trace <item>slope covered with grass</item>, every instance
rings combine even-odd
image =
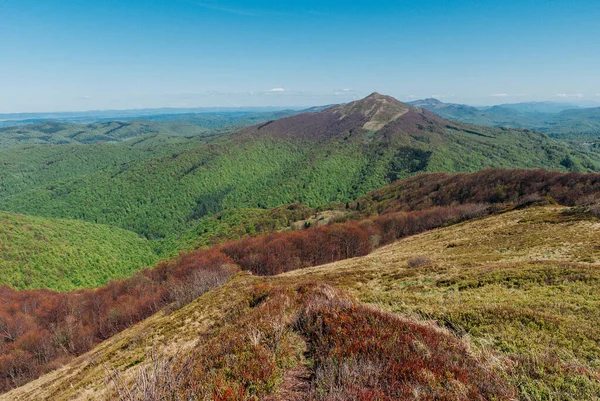
[[[595,322],[599,319],[600,253],[596,245],[600,239],[600,219],[573,210],[550,206],[542,208],[530,208],[490,217],[426,233],[400,241],[362,258],[338,262],[327,266],[288,273],[289,279],[323,281],[348,290],[364,302],[375,304],[394,313],[434,320],[470,342],[474,348],[482,351],[491,350],[502,356],[496,362],[504,366],[507,377],[518,388],[521,399],[536,400],[562,399],[583,400],[597,399],[600,394],[599,330]]]
[[[137,234],[119,228],[71,220],[42,218],[4,212],[0,212],[0,282],[18,289],[49,288],[63,291],[84,287],[94,287],[106,284],[109,280],[128,277],[138,270],[156,263],[158,259],[147,240],[140,238]]]
[[[596,320],[600,306],[595,295],[600,289],[599,254],[596,244],[600,238],[600,220],[578,209],[550,206],[516,210],[420,234],[383,247],[366,256],[264,278],[241,273],[228,283],[174,312],[157,314],[106,341],[63,368],[8,393],[0,399],[28,400],[49,398],[59,400],[117,399],[120,390],[148,391],[144,378],[157,377],[155,390],[171,396],[205,395],[214,399],[245,400],[257,397],[273,400],[308,399],[425,399],[434,393],[438,399],[555,399],[592,400],[600,394]],[[377,307],[364,307],[354,299]]]

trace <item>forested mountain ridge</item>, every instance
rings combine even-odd
[[[445,103],[435,99],[424,99],[408,102],[412,106],[429,110],[443,117],[456,121],[482,125],[534,129],[556,137],[575,134],[595,135],[596,139],[600,134],[600,107],[584,108],[573,106],[569,110],[568,106],[558,104],[552,107],[552,103],[545,105],[541,103],[506,105],[499,105],[487,107],[475,107],[462,104]]]
[[[305,113],[264,123],[208,141],[197,140],[192,146],[186,139],[169,139],[163,147],[157,146],[156,158],[151,150],[125,164],[99,165],[83,174],[51,176],[48,171],[60,171],[32,160],[9,172],[0,192],[0,210],[51,217],[79,219],[95,223],[115,225],[152,239],[170,238],[191,227],[203,216],[232,208],[267,208],[298,202],[314,207],[334,201],[349,202],[392,181],[422,172],[448,171],[473,171],[488,167],[543,168],[557,170],[597,171],[600,164],[585,153],[562,144],[534,131],[475,126],[446,120],[426,110],[414,108],[389,97],[374,93],[366,98],[346,105],[333,106],[321,111]],[[124,142],[111,149],[125,149],[129,142]],[[74,148],[74,155],[64,157],[70,161],[80,151]]]

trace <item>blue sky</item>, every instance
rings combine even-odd
[[[16,112],[167,107],[237,106],[301,106],[345,102],[377,90],[404,100],[435,96],[444,101],[482,105],[537,100],[600,102],[600,35],[598,31],[600,4],[595,0],[512,0],[330,1],[256,0],[119,0],[90,1],[80,0],[0,0],[0,113]]]

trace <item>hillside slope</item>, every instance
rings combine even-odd
[[[502,170],[498,169],[462,174],[421,174],[392,184],[371,192],[355,201],[344,204],[334,203],[314,209],[301,204],[287,205],[270,209],[244,208],[231,209],[197,219],[175,234],[160,241],[146,241],[143,249],[150,248],[155,252],[143,252],[130,255],[129,263],[137,268],[147,266],[149,256],[164,258],[174,257],[182,250],[191,250],[229,240],[234,240],[251,235],[270,233],[282,230],[301,229],[314,225],[321,225],[333,220],[360,219],[369,216],[403,211],[407,212],[423,210],[434,207],[448,207],[467,203],[478,204],[531,204],[549,197],[563,205],[585,204],[593,201],[600,190],[600,176],[596,174],[562,173],[537,170]],[[103,265],[96,261],[106,259],[106,248],[84,247],[88,252],[81,254],[74,253],[60,259],[60,268],[65,274],[61,280],[54,275],[37,274],[34,285],[29,285],[22,281],[23,271],[22,261],[15,261],[14,250],[28,246],[27,259],[39,265],[43,261],[55,267],[57,247],[44,241],[25,240],[19,236],[11,235],[4,237],[0,257],[13,262],[5,262],[2,283],[18,288],[44,288],[61,290],[101,285],[112,279],[124,278],[125,272],[121,269]],[[21,216],[30,232],[45,232],[55,219],[37,219]],[[77,243],[86,244],[86,235],[93,235],[95,231],[77,230]],[[76,277],[80,271],[85,271],[86,276],[96,278],[82,281],[74,277],[72,282],[70,275],[71,270]],[[71,219],[73,227],[84,227]],[[115,228],[114,232],[118,235],[123,230]],[[98,239],[90,237],[90,245]]]
[[[62,291],[85,287],[94,287],[106,284],[109,280],[127,277],[142,268],[155,264],[158,258],[147,240],[140,238],[137,234],[119,228],[72,220],[54,219],[0,212],[0,283],[19,289],[49,288]]]
[[[199,219],[195,226],[168,241],[157,243],[149,241],[132,232],[117,227],[90,223],[75,220],[37,217],[0,211],[0,283],[16,289],[43,289],[63,291],[104,286],[110,281],[129,277],[139,270],[156,264],[158,260],[176,256],[183,251],[189,251],[228,240],[234,240],[247,236],[287,229],[295,222],[312,216],[315,211],[302,205],[288,205],[272,209],[238,209],[226,211]]]
[[[163,374],[182,371],[177,361],[184,361],[194,367],[193,374],[205,375],[203,365],[218,361],[209,384],[223,383],[215,391],[231,389],[230,399],[244,399],[253,394],[275,393],[269,399],[290,399],[286,383],[295,374],[307,369],[330,354],[313,353],[312,340],[304,361],[301,334],[282,326],[281,350],[272,355],[268,345],[275,326],[253,315],[253,308],[258,304],[261,315],[279,322],[279,312],[292,319],[303,308],[296,294],[312,294],[315,288],[329,299],[338,297],[336,290],[318,286],[327,285],[345,289],[363,302],[373,304],[401,316],[407,330],[425,342],[410,350],[414,362],[436,335],[425,341],[418,322],[425,318],[445,327],[458,342],[454,349],[462,349],[462,343],[481,365],[507,379],[510,386],[490,377],[479,382],[495,383],[494,391],[498,399],[515,398],[511,384],[522,399],[561,399],[588,400],[597,398],[600,393],[597,339],[600,335],[596,322],[600,318],[598,298],[594,296],[600,289],[600,253],[595,245],[600,239],[600,224],[597,219],[575,209],[547,206],[514,211],[431,231],[396,242],[366,256],[262,279],[243,272],[219,289],[209,292],[190,304],[170,314],[159,313],[106,341],[62,368],[1,396],[5,400],[83,400],[114,399],[114,386],[105,386],[106,380],[114,385],[115,377],[129,384],[142,378],[141,372],[153,373],[159,365]],[[315,309],[333,323],[343,316],[350,323],[359,317],[335,306],[332,313],[328,302],[317,303],[326,309]],[[380,335],[377,325],[368,336],[357,332],[365,323],[344,327],[342,319],[339,329],[349,330],[345,338],[357,338],[351,348],[361,350],[361,338]],[[262,377],[243,355],[249,358],[275,357],[274,369]],[[310,378],[307,389],[326,384]],[[189,384],[171,381],[182,391]],[[342,380],[337,391],[349,391]],[[163,365],[169,356],[175,356],[174,363]],[[332,396],[333,387],[319,387]],[[441,399],[461,399],[455,391],[450,397]],[[215,347],[214,341],[229,345]],[[480,368],[472,365],[471,375]],[[400,324],[388,322],[386,328]],[[371,323],[380,318],[369,317]],[[222,377],[223,368],[229,373]],[[237,316],[251,316],[241,320]]]
[[[392,181],[426,171],[473,171],[488,167],[542,168],[560,170],[597,171],[600,164],[586,154],[558,143],[541,134],[526,130],[514,130],[466,125],[446,120],[428,111],[411,107],[392,98],[375,93],[365,99],[345,105],[333,106],[322,111],[301,114],[258,125],[241,131],[235,135],[189,149],[117,166],[62,180],[39,179],[37,187],[28,186],[17,192],[18,181],[0,197],[0,209],[49,217],[63,217],[119,226],[151,239],[169,238],[194,225],[196,220],[209,214],[232,208],[267,208],[298,202],[314,207],[335,201],[349,202]]]
[[[50,145],[37,145],[21,146],[8,149],[0,149],[0,199],[37,188],[49,188],[80,177],[89,175],[103,171],[117,171],[127,169],[133,164],[179,153],[194,147],[201,146],[207,140],[200,138],[190,140],[185,138],[160,135],[147,135],[140,139],[119,143],[99,143],[86,145],[80,144]]]
[[[403,315],[432,319],[469,341],[478,350],[492,349],[507,358],[503,363],[511,380],[519,390],[521,399],[557,399],[590,400],[600,398],[599,329],[595,323],[600,317],[600,301],[597,295],[600,288],[600,251],[596,245],[600,239],[600,220],[586,216],[580,216],[562,208],[547,207],[524,209],[414,236],[379,250],[365,257],[338,262],[331,265],[286,273],[291,281],[308,280],[323,281],[350,291],[363,301]]]

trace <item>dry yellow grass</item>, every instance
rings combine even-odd
[[[564,208],[540,207],[507,213],[428,232],[402,240],[378,250],[367,256],[285,274],[277,279],[323,281],[350,291],[360,300],[393,312],[433,320],[450,328],[481,352],[491,351],[505,359],[511,380],[519,389],[523,399],[542,400],[569,399],[587,400],[600,399],[600,313],[600,222],[593,220],[573,220],[563,215]],[[425,266],[410,269],[407,262],[416,257],[425,257],[430,261]]]

